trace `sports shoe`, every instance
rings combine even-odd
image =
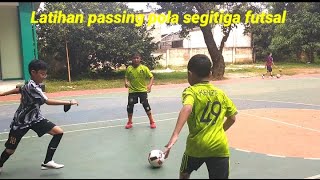
[[[262,79],[264,79],[264,75],[262,75]]]
[[[132,125],[133,124],[128,122],[125,127],[127,129],[129,129],[133,127]]]
[[[64,165],[62,164],[58,164],[51,160],[52,161],[50,161],[47,163],[46,164],[42,163],[41,166],[41,170],[54,169],[59,169],[64,167]]]
[[[151,129],[155,129],[156,128],[156,124],[155,123],[151,123],[150,126]]]

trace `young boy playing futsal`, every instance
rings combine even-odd
[[[150,128],[154,129],[156,126],[155,122],[152,116],[151,109],[151,108],[148,101],[148,95],[147,93],[151,92],[151,88],[153,84],[154,79],[153,75],[147,66],[141,64],[141,55],[137,53],[132,56],[132,65],[128,66],[125,75],[125,87],[130,89],[129,90],[128,101],[127,107],[128,121],[125,127],[127,129],[129,129],[133,127],[132,125],[132,121],[134,105],[138,103],[138,97],[139,99],[141,104],[142,104],[145,111],[148,116],[150,124]],[[147,77],[149,80],[149,82],[146,86],[146,81]]]
[[[206,163],[210,179],[225,179],[229,178],[229,159],[230,153],[227,138],[225,132],[232,126],[236,119],[237,109],[233,102],[228,97],[224,92],[213,85],[209,83],[211,73],[211,61],[206,55],[198,54],[191,58],[187,66],[188,72],[188,81],[191,86],[185,89],[182,94],[182,102],[183,106],[179,114],[175,128],[169,141],[164,151],[165,158],[168,158],[170,150],[177,140],[180,132],[186,122],[187,122],[189,129],[189,134],[187,138],[185,151],[182,160],[180,168],[180,179],[189,179],[192,172],[200,167],[204,163]]]
[[[270,75],[268,76],[273,78],[273,74],[272,73],[273,69],[272,69],[274,65],[275,68],[275,65],[273,61],[272,53],[269,53],[267,57],[266,58],[266,62],[265,67],[267,71],[267,73],[265,73]],[[263,80],[265,76],[265,75],[264,73],[262,76]]]
[[[63,130],[52,122],[46,119],[41,113],[40,106],[45,103],[48,105],[64,105],[70,109],[70,105],[78,105],[78,102],[76,100],[64,101],[60,100],[48,99],[42,90],[40,85],[47,76],[47,65],[44,61],[40,60],[34,60],[29,63],[28,69],[31,76],[31,80],[27,81],[24,85],[16,88],[12,90],[6,92],[0,93],[0,96],[4,96],[12,94],[21,94],[20,104],[14,115],[13,120],[10,125],[10,132],[8,136],[8,139],[5,144],[5,149],[2,153],[0,157],[0,174],[4,164],[15,151],[20,141],[25,134],[31,129],[37,133],[38,137],[42,137],[43,135],[47,133],[53,136],[48,146],[46,154],[44,161],[41,165],[41,170],[52,169],[58,169],[64,167],[64,165],[55,163],[52,159],[55,152],[58,146],[63,135]]]

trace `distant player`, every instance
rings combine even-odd
[[[125,75],[125,87],[130,89],[129,90],[128,101],[127,107],[128,121],[125,127],[127,129],[133,128],[132,121],[134,105],[138,103],[138,99],[139,99],[141,104],[142,104],[145,111],[148,116],[150,124],[150,128],[154,129],[156,126],[155,122],[152,116],[151,109],[150,105],[148,101],[148,95],[147,93],[151,92],[151,90],[153,83],[154,79],[153,75],[147,66],[141,64],[141,55],[137,53],[132,56],[132,65],[128,66]],[[150,79],[149,80],[148,84],[146,84],[146,79]]]
[[[20,141],[25,134],[31,129],[36,132],[39,137],[41,137],[47,133],[53,136],[48,146],[46,156],[43,163],[41,165],[41,170],[50,169],[58,169],[64,167],[64,165],[55,163],[52,159],[55,152],[58,146],[63,135],[63,131],[61,128],[45,118],[41,113],[40,106],[45,103],[48,105],[78,105],[78,102],[76,100],[64,101],[60,100],[48,99],[44,93],[43,93],[40,85],[47,76],[47,65],[44,61],[40,60],[34,60],[29,63],[29,72],[31,76],[31,80],[30,80],[23,85],[16,88],[12,90],[6,92],[0,93],[0,96],[4,96],[12,94],[21,94],[21,98],[20,105],[16,111],[12,122],[10,126],[10,132],[7,140],[5,144],[6,149],[2,153],[0,157],[0,173],[2,172],[2,168],[4,164],[15,151]]]
[[[189,134],[187,138],[185,151],[182,160],[180,168],[180,179],[188,179],[193,171],[196,171],[204,163],[206,163],[210,179],[225,179],[229,178],[229,157],[230,155],[228,143],[225,131],[226,131],[232,126],[236,119],[237,109],[234,104],[223,91],[212,85],[209,81],[211,73],[211,61],[206,55],[198,54],[191,58],[187,66],[188,72],[188,81],[191,86],[185,89],[182,94],[182,102],[183,106],[179,114],[175,128],[164,152],[165,154],[165,158],[168,158],[170,150],[177,140],[180,132],[186,122],[188,123]]]
[[[268,77],[272,77],[273,79],[272,70],[273,70],[272,67],[275,66],[273,60],[272,53],[269,53],[269,54],[266,59],[266,62],[265,67],[267,71],[268,72],[265,74],[270,74],[269,75]],[[263,79],[265,76],[265,75],[264,73],[262,76]]]

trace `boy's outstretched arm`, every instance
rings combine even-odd
[[[69,101],[58,100],[52,99],[47,99],[46,102],[47,105],[78,105],[78,102],[75,100],[74,99]]]
[[[5,92],[0,93],[0,96],[4,96],[14,94],[19,94],[20,93],[20,89],[19,91],[20,88],[16,88]]]
[[[171,147],[175,144],[178,139],[179,134],[184,125],[188,119],[188,118],[192,111],[192,105],[184,105],[180,111],[176,125],[171,137],[167,145],[165,147],[167,148],[164,150],[165,158],[167,158],[168,157]]]
[[[224,122],[223,127],[224,131],[226,131],[233,125],[236,120],[236,115],[232,115],[232,116],[227,117],[226,121]]]

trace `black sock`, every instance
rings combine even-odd
[[[61,134],[54,135],[48,146],[46,157],[44,162],[45,164],[52,160],[54,154],[56,150],[56,149],[58,146],[63,135],[63,133]]]
[[[1,155],[0,160],[0,167],[2,167],[4,163],[8,160],[11,155],[12,154],[7,153],[6,150],[4,150]]]

